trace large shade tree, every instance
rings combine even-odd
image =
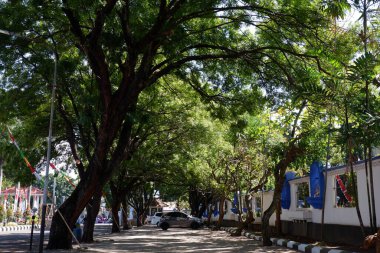
[[[8,62],[3,69],[5,92],[11,90],[26,90],[30,99],[35,98],[30,106],[37,107],[45,102],[42,98],[46,89],[41,87],[41,79],[45,83],[51,76],[46,67],[54,56],[59,62],[60,84],[58,88],[59,115],[65,130],[60,132],[69,141],[81,180],[69,198],[60,206],[59,211],[71,227],[77,218],[94,194],[105,185],[128,153],[131,133],[135,120],[136,107],[141,93],[160,79],[170,74],[187,81],[191,87],[211,100],[218,100],[221,93],[232,92],[241,99],[247,98],[253,80],[258,80],[266,64],[278,64],[275,55],[280,52],[285,57],[292,55],[295,61],[307,58],[314,60],[317,67],[321,69],[317,56],[318,52],[308,52],[304,47],[323,30],[324,21],[318,1],[219,1],[215,0],[199,1],[172,0],[150,1],[120,1],[116,0],[96,1],[62,0],[43,4],[39,1],[13,1],[1,3],[2,14],[9,17],[1,20],[1,24],[9,33],[0,38],[5,47],[1,50],[2,62]],[[72,238],[59,214],[55,214],[51,227],[48,249],[71,248]],[[272,37],[277,37],[271,43],[267,43]],[[13,115],[3,114],[5,118]],[[288,81],[293,78],[288,74]]]

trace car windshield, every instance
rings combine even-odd
[[[156,213],[155,216],[162,216],[162,213]]]

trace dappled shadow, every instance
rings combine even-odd
[[[99,237],[94,244],[82,245],[88,247],[87,252],[121,252],[125,251],[134,252],[201,252],[209,252],[233,253],[240,252],[297,252],[286,248],[274,247],[262,247],[259,242],[243,237],[230,237],[227,233],[220,231],[212,231],[205,228],[197,230],[174,228],[164,231],[156,227],[150,226],[143,226],[145,227],[136,228],[116,234]]]
[[[0,234],[0,252],[4,253],[9,252],[29,252],[30,242],[30,232],[12,232],[14,233],[4,234]],[[33,235],[33,251],[39,242],[39,231],[35,231],[37,232]]]

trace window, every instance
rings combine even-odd
[[[310,205],[306,200],[309,196],[309,184],[306,182],[301,183],[297,184],[297,200],[296,204],[297,208],[309,208],[310,206]]]
[[[261,197],[255,197],[255,216],[257,217],[261,217],[262,209],[262,201]]]
[[[346,174],[335,175],[335,190],[336,188],[335,195],[336,193],[335,202],[335,206],[338,207],[354,207],[356,206],[356,202],[354,198],[354,187],[356,186],[357,178],[356,173],[353,174],[353,180],[355,181],[353,184],[352,179],[350,173],[346,173]]]
[[[166,216],[171,217],[176,217],[176,213],[174,212],[170,212],[166,214]]]
[[[184,213],[179,213],[179,217],[182,218],[187,218],[188,216]]]

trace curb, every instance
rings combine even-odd
[[[281,246],[296,250],[307,253],[355,253],[357,252],[353,252],[344,250],[327,248],[308,244],[305,244],[289,240],[276,238],[271,238],[271,240],[275,246],[276,245]],[[258,241],[262,241],[262,237],[261,236],[257,236],[250,232],[243,230],[242,235],[248,238],[253,239]],[[236,232],[236,228],[230,227],[221,227],[221,230],[223,230],[230,233]]]
[[[16,226],[6,226],[0,227],[0,232],[4,232],[17,231],[27,230],[31,230],[32,226],[33,225],[20,225]],[[40,227],[40,225],[34,225],[34,229],[39,229]]]

